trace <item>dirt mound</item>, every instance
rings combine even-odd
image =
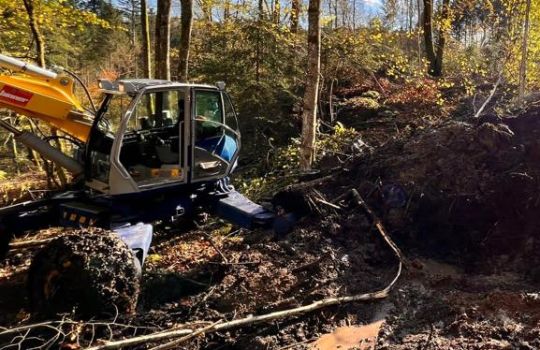
[[[539,181],[540,177],[540,107],[516,117],[490,120],[476,124],[451,121],[433,129],[418,132],[405,139],[395,140],[378,149],[368,157],[356,161],[350,168],[350,173],[340,181],[344,184],[351,181],[351,173],[355,179],[353,183],[364,183],[370,196],[368,200],[384,214],[384,220],[395,233],[396,238],[415,250],[462,263],[470,268],[490,270],[527,267],[531,276],[536,278],[539,271],[529,268],[536,265],[540,258],[536,252],[540,244],[539,217],[540,201]],[[405,200],[395,200],[396,187]],[[384,193],[389,186],[393,188],[393,193]],[[366,180],[372,181],[373,185],[366,185]]]

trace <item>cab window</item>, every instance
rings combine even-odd
[[[130,174],[134,181],[140,186],[155,185],[159,183],[182,180],[184,176],[182,167],[183,161],[182,142],[185,105],[185,91],[172,90],[149,92],[141,96],[127,124],[120,154],[120,161]]]
[[[221,101],[221,95],[219,92],[211,91],[197,91],[195,100],[196,102],[196,111],[195,115],[196,119],[200,119],[216,123],[223,123],[223,115]]]
[[[239,147],[239,143],[238,136],[234,129],[224,123],[225,119],[234,119],[234,111],[231,105],[225,102],[225,112],[224,107],[223,93],[221,91],[199,90],[194,92],[194,106],[193,121],[195,136],[193,154],[193,163],[192,180],[197,181],[218,178],[225,175],[230,168],[237,154]]]

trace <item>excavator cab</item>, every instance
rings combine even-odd
[[[215,86],[174,83],[156,80],[124,80],[117,83],[101,82],[105,98],[97,114],[88,140],[86,153],[87,175],[87,185],[101,192],[113,195],[131,193],[164,186],[215,181],[228,176],[233,169],[237,159],[240,147],[240,135],[235,111],[230,99],[223,90]]]

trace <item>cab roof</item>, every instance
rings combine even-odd
[[[125,79],[114,81],[99,79],[99,88],[105,93],[118,94],[134,94],[145,88],[158,86],[169,87],[178,87],[201,88],[218,90],[218,86],[214,85],[205,84],[183,83],[166,80],[154,79]]]

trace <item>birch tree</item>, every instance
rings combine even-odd
[[[144,77],[148,78],[152,78],[151,61],[151,55],[150,36],[149,21],[148,17],[147,0],[141,0],[140,7],[141,5],[141,12],[142,50],[143,61],[144,71]]]
[[[302,131],[301,136],[300,159],[300,168],[305,171],[310,170],[315,156],[316,126],[317,128],[317,108],[319,84],[320,66],[321,37],[320,22],[320,0],[309,0],[308,19],[308,60],[306,81],[306,85],[303,100]]]

